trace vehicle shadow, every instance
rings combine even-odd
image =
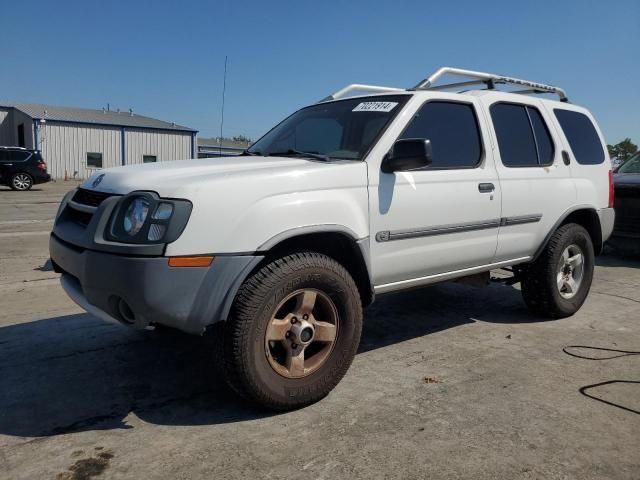
[[[137,332],[103,322],[87,314],[77,314],[0,327],[0,434],[30,437],[48,436],[79,431],[132,428],[126,419],[132,413],[144,421],[162,425],[209,425],[249,420],[272,415],[238,399],[225,385],[214,365],[213,348],[207,339],[179,334],[165,335],[150,331]],[[429,288],[380,297],[376,304],[366,310],[360,353],[472,322],[477,320],[516,323],[533,321],[521,302],[519,291],[496,285],[482,290],[451,283]]]
[[[606,246],[603,254],[596,257],[595,262],[596,266],[615,267],[640,268],[640,256],[629,253],[623,253],[618,250]]]
[[[23,191],[16,191],[7,186],[0,186],[0,192],[10,192],[16,194],[24,194],[25,192]],[[42,191],[42,188],[34,187],[31,188],[31,189],[26,192],[39,192]]]

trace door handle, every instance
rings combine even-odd
[[[480,193],[490,193],[494,191],[495,187],[493,183],[481,183],[478,185],[478,189]]]

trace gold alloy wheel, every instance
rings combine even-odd
[[[270,320],[265,333],[265,353],[272,368],[279,374],[287,378],[301,378],[311,374],[322,366],[329,357],[338,335],[339,323],[337,310],[332,300],[324,293],[314,289],[301,289],[292,293],[279,303]]]

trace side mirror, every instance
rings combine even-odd
[[[396,141],[391,151],[385,156],[380,169],[385,173],[392,173],[398,171],[407,171],[419,169],[428,166],[432,164],[432,148],[430,140],[426,139],[402,139]]]

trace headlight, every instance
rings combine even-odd
[[[186,227],[193,206],[188,200],[174,199],[163,199],[153,192],[134,192],[121,198],[111,215],[105,236],[106,240],[122,243],[145,244],[152,244],[169,243],[175,241]]]
[[[149,210],[149,202],[146,198],[140,197],[136,197],[130,204],[125,213],[123,221],[123,227],[125,232],[132,237],[137,235],[142,228],[146,220]]]

